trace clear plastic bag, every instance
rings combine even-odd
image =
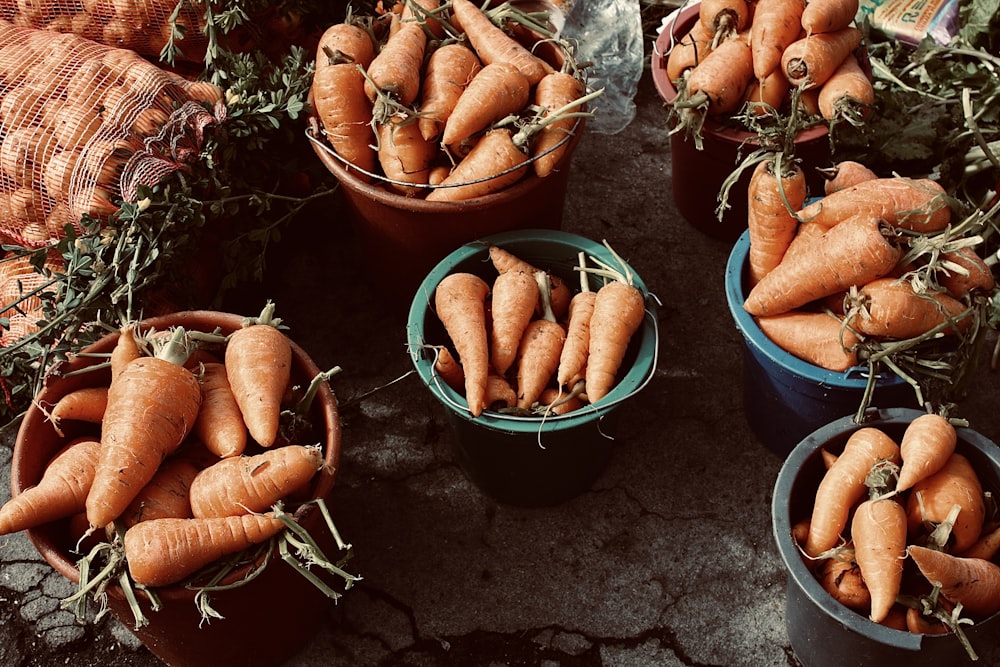
[[[602,134],[615,134],[621,131],[634,119],[636,112],[634,99],[643,70],[644,49],[639,0],[577,0],[566,10],[567,14],[562,36],[577,43],[576,59],[580,62],[594,63],[588,70],[588,85],[594,89],[604,89],[603,93],[591,103],[590,108],[595,116],[587,120],[587,130]]]

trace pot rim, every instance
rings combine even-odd
[[[464,244],[440,261],[421,283],[411,304],[407,326],[407,347],[416,371],[438,399],[456,414],[467,420],[495,430],[514,432],[535,432],[541,429],[552,431],[578,426],[581,421],[588,421],[607,413],[642,390],[652,379],[658,364],[659,340],[656,310],[657,299],[649,291],[646,285],[629,265],[635,286],[644,293],[646,305],[644,321],[637,332],[639,336],[637,361],[620,378],[610,392],[595,405],[589,405],[565,414],[542,417],[529,417],[485,411],[478,417],[472,417],[464,397],[446,385],[433,368],[434,358],[424,353],[429,347],[425,339],[425,322],[431,310],[432,298],[437,284],[457,266],[487,253],[488,243],[502,247],[513,242],[534,242],[569,246],[607,261],[615,260],[604,246],[577,234],[555,230],[527,229],[500,233]]]

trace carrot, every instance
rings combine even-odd
[[[613,387],[629,343],[645,318],[645,299],[641,291],[631,283],[630,276],[625,275],[620,279],[612,280],[597,290],[590,325],[590,337],[585,376],[587,397],[591,403],[595,403],[607,395]]]
[[[869,617],[874,622],[879,623],[883,621],[894,604],[901,588],[907,541],[907,522],[905,509],[892,498],[865,500],[855,511],[851,525],[851,536],[854,543],[855,557],[866,585],[871,595],[871,609]]]
[[[789,85],[784,75],[778,68],[762,79],[753,78],[749,83],[744,102],[749,105],[750,111],[758,115],[777,114],[784,104],[789,90]]]
[[[502,128],[488,131],[476,142],[472,149],[438,186],[429,193],[425,199],[429,201],[465,201],[496,192],[520,180],[527,170],[528,156],[513,143],[511,130]]]
[[[101,444],[94,439],[82,438],[71,442],[60,450],[47,465],[38,484],[23,491],[6,502],[0,509],[0,535],[5,535],[36,527],[81,512],[84,508],[87,495],[93,482]]]
[[[494,410],[517,407],[517,393],[511,385],[504,377],[491,373],[488,377],[486,387],[484,402],[487,408]]]
[[[987,560],[992,560],[1000,550],[1000,526],[996,526],[986,532],[983,532],[978,540],[968,548],[957,554],[962,557],[969,558],[979,558]]]
[[[957,444],[957,431],[948,419],[938,414],[928,413],[918,417],[907,425],[900,443],[902,462],[895,489],[899,492],[906,491],[918,482],[937,472],[943,467],[954,452]]]
[[[415,21],[426,29],[433,38],[440,39],[445,36],[445,28],[438,18],[442,12],[441,0],[405,0],[400,17],[402,22]]]
[[[424,74],[420,110],[420,117],[418,123],[422,136],[428,141],[433,141],[439,136],[445,123],[452,112],[461,94],[482,67],[475,53],[461,42],[453,42],[438,47],[429,56]]]
[[[780,263],[798,228],[795,212],[801,208],[806,196],[806,185],[805,174],[795,162],[788,163],[778,154],[773,158],[760,161],[752,173],[748,186],[748,207],[747,224],[750,244],[747,261],[750,285],[754,285]]]
[[[906,617],[909,609],[897,604],[892,607],[887,615],[879,625],[901,631],[908,631]]]
[[[121,328],[118,339],[111,353],[110,360],[112,372],[112,381],[117,377],[128,363],[137,358],[144,355],[143,354],[136,339],[135,324],[127,324]]]
[[[690,73],[682,94],[675,99],[675,106],[680,108],[703,107],[708,116],[720,116],[737,110],[744,100],[746,91],[753,77],[752,53],[748,42],[744,37],[734,37],[725,41],[714,48]]]
[[[332,25],[323,32],[316,47],[315,72],[319,71],[325,66],[343,63],[353,63],[367,70],[374,57],[375,53],[375,45],[369,32],[358,24],[350,22],[344,22]]]
[[[983,618],[1000,611],[1000,566],[987,560],[971,558],[962,558],[918,545],[911,545],[908,549],[909,554],[925,578],[934,585],[939,585],[944,596],[953,603],[962,605],[967,613]]]
[[[427,185],[431,165],[437,154],[437,147],[421,135],[416,115],[393,115],[387,121],[377,124],[378,146],[378,158],[384,174],[390,181],[390,186],[401,193],[412,195],[418,193],[421,189],[402,184]]]
[[[911,536],[925,535],[947,519],[956,506],[961,509],[951,528],[948,543],[952,552],[959,553],[972,546],[980,538],[985,516],[985,506],[982,486],[974,469],[968,459],[955,451],[939,471],[912,485],[907,502],[908,528]]]
[[[215,362],[203,364],[200,378],[202,395],[202,404],[192,432],[214,455],[223,458],[242,454],[247,444],[247,428],[243,419],[242,413],[231,388],[226,367],[223,363]]]
[[[917,337],[934,329],[953,334],[965,330],[972,321],[964,304],[945,293],[928,292],[918,293],[909,281],[888,277],[884,277],[867,282],[856,295],[848,296],[847,303],[849,310],[847,319],[850,326],[862,334],[888,339],[905,339]]]
[[[517,371],[517,408],[530,409],[550,382],[557,369],[566,334],[562,326],[556,321],[549,304],[548,279],[544,271],[537,271],[534,277],[542,294],[543,304],[543,314],[541,318],[531,321],[526,328],[518,352],[519,359]]]
[[[852,25],[859,8],[859,0],[809,0],[801,14],[800,23],[807,34],[826,33],[843,29]]]
[[[108,388],[101,386],[96,387],[83,387],[63,395],[52,408],[49,415],[57,429],[63,420],[77,420],[92,423],[100,423],[103,418],[107,406],[108,394]]]
[[[563,415],[583,407],[584,403],[582,399],[575,393],[566,393],[563,389],[552,387],[547,387],[539,397],[537,402],[543,415]]]
[[[756,317],[755,321],[765,335],[773,342],[786,351],[798,358],[825,369],[837,372],[842,372],[858,364],[858,346],[860,341],[850,329],[846,329],[837,317],[823,312],[793,310],[775,315]]]
[[[855,285],[865,284],[890,272],[902,257],[902,251],[896,240],[893,230],[878,218],[854,216],[827,230],[794,251],[787,251],[782,262],[763,277],[750,291],[743,306],[751,314],[756,316],[777,314],[798,308],[814,300],[834,294]]]
[[[944,253],[940,257],[941,263],[935,273],[938,282],[953,298],[960,299],[974,292],[988,292],[993,290],[995,282],[991,267],[980,257],[972,247],[964,247],[952,252]]]
[[[854,550],[846,548],[829,558],[824,560],[818,575],[819,581],[823,588],[836,600],[845,606],[856,611],[868,613],[871,607],[871,594],[866,585],[859,566],[854,557]]]
[[[931,613],[924,613],[923,609],[919,607],[908,607],[906,611],[905,622],[905,629],[909,632],[920,634],[928,634],[932,635],[941,634],[946,634],[950,631],[949,626]],[[950,614],[954,607],[949,602],[946,607],[943,603],[948,603],[944,597],[938,596],[937,602]]]
[[[854,505],[863,498],[867,490],[866,480],[872,467],[881,461],[899,462],[899,447],[889,436],[879,429],[872,427],[863,427],[852,433],[845,444],[843,451],[825,473],[818,486],[811,515],[809,534],[804,547],[806,555],[813,558],[834,547],[841,538],[841,533],[847,525],[849,514]]]
[[[281,531],[284,525],[281,520],[271,515],[244,514],[236,516],[201,519],[183,519],[165,518],[141,522],[125,531],[124,548],[130,576],[137,584],[149,587],[166,586],[180,581],[223,556],[241,551],[249,547],[266,541]]]
[[[951,221],[952,216],[945,191],[938,183],[929,179],[912,179],[897,176],[865,180],[845,189],[840,190],[809,204],[799,211],[798,218],[830,227],[852,215],[862,213],[880,218],[892,225],[903,229],[927,233],[943,230]]]
[[[87,515],[92,527],[102,528],[122,514],[143,486],[150,481],[163,460],[180,446],[192,428],[201,404],[201,391],[196,376],[182,366],[186,353],[182,350],[185,331],[178,327],[170,340],[155,356],[136,359],[127,366],[109,388],[107,408],[102,422],[101,451],[92,486],[86,500]]]
[[[499,375],[504,375],[513,363],[517,355],[521,340],[533,316],[539,297],[539,287],[533,275],[519,271],[510,271],[498,275],[493,284],[492,291],[490,357],[493,368]]]
[[[533,276],[539,269],[508,251],[497,246],[491,245],[488,250],[492,264],[499,274],[509,271],[523,271]],[[569,287],[561,278],[549,272],[549,282],[550,304],[557,319],[562,318],[567,313],[570,302],[573,296]],[[536,314],[543,312],[540,292]]]
[[[268,301],[258,318],[248,318],[242,327],[230,334],[226,346],[224,362],[229,383],[251,437],[262,447],[269,447],[274,444],[278,434],[282,401],[290,381],[291,367],[291,347],[288,339],[279,329],[280,319],[274,318],[275,305]]]
[[[860,66],[856,57],[849,53],[842,62],[819,89],[818,102],[821,115],[828,120],[842,119],[857,125],[863,123],[871,111],[875,103],[875,90],[872,82]]]
[[[501,62],[512,64],[523,73],[533,87],[551,70],[551,66],[533,54],[516,40],[508,35],[474,4],[468,0],[451,0],[451,10],[481,61],[486,65]]]
[[[317,446],[287,445],[268,450],[256,455],[233,457],[223,459],[199,472],[190,484],[190,502],[194,518],[224,517],[251,512],[262,512],[300,489],[314,477],[317,471],[323,468],[323,454]]]
[[[452,354],[449,348],[443,346],[435,346],[436,354],[433,366],[435,373],[443,379],[447,385],[457,392],[461,392],[464,388],[465,377],[462,367]]]
[[[466,273],[453,273],[442,279],[435,290],[435,309],[457,352],[465,375],[465,394],[469,409],[473,417],[478,417],[484,408],[486,383],[489,373],[489,350],[485,306],[485,300],[490,291],[489,285],[477,275]]]
[[[716,47],[725,40],[730,39],[745,28],[749,26],[751,18],[751,5],[745,0],[702,0],[699,9],[699,21],[703,23],[713,36],[713,47]]]
[[[782,54],[781,66],[791,85],[806,89],[821,86],[833,73],[846,57],[861,45],[862,37],[861,31],[854,27],[847,27],[836,31],[809,35],[792,42]]]
[[[673,44],[665,59],[664,68],[669,80],[676,83],[689,71],[698,65],[703,58],[711,51],[712,38],[713,36],[703,22],[697,20],[688,32]]]
[[[757,79],[763,80],[780,67],[782,54],[787,47],[798,38],[801,30],[801,17],[806,5],[805,0],[757,0],[752,23],[749,28],[754,72]]]
[[[369,101],[375,103],[380,94],[403,106],[409,106],[416,100],[419,93],[421,75],[424,55],[427,44],[427,36],[423,28],[417,23],[408,22],[401,25],[398,31],[391,35],[367,68],[367,75],[364,87]],[[380,118],[379,109],[381,105],[376,105],[375,117]]]
[[[126,528],[130,527],[142,521],[164,518],[191,518],[192,514],[189,493],[191,485],[199,470],[190,460],[175,455],[164,461],[148,484],[143,488],[122,514],[119,519]]]
[[[820,170],[824,177],[824,194],[829,195],[840,190],[846,189],[864,181],[878,178],[877,174],[860,162],[849,160],[839,161],[831,170]]]
[[[374,137],[372,128],[373,108],[364,91],[365,75],[356,65],[345,63],[338,65],[331,65],[317,70],[314,76],[311,90],[318,119],[330,144],[342,158],[364,172],[372,172],[376,162],[376,153],[372,145]],[[359,178],[368,178],[362,173]]]
[[[569,387],[585,376],[585,368],[589,352],[590,336],[590,325],[596,300],[596,292],[590,289],[586,273],[582,269],[580,274],[581,290],[571,299],[567,315],[566,337],[556,374],[557,384],[561,387]],[[584,252],[579,254],[579,263],[581,270],[585,265]]]
[[[575,121],[574,116],[567,116],[560,120],[554,120],[543,127],[535,136],[531,150],[535,159],[534,168],[536,175],[544,178],[553,172],[569,148],[569,142],[565,141],[573,132]],[[534,105],[544,110],[540,118],[545,119],[557,111],[581,98],[584,93],[584,84],[571,74],[564,72],[554,72],[547,75],[536,85],[534,95]]]
[[[443,145],[457,144],[470,137],[509,115],[517,113],[525,108],[529,101],[531,86],[528,80],[518,68],[508,63],[500,62],[486,65],[478,71],[462,92],[444,126],[441,141]]]

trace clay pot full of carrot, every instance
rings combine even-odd
[[[321,371],[293,339],[268,302],[257,316],[191,310],[127,324],[62,364],[47,380],[20,424],[12,458],[12,499],[0,509],[0,533],[25,532],[47,562],[79,589],[63,605],[83,616],[103,591],[109,610],[166,664],[192,666],[228,663],[278,665],[298,650],[318,628],[324,610],[354,576],[319,567],[323,574],[311,581],[282,556],[294,544],[305,544],[308,553],[329,566],[345,545],[323,514],[334,485],[342,437],[336,401],[328,380],[337,370]],[[247,633],[247,627],[257,627],[262,609],[277,610],[284,622],[280,633]]]
[[[856,664],[903,664],[923,666],[946,664],[995,664],[1000,657],[1000,584],[1000,522],[992,499],[1000,485],[1000,452],[994,443],[963,422],[940,412],[897,408],[869,411],[861,422],[849,417],[830,422],[803,439],[788,456],[777,477],[772,503],[773,535],[788,572],[786,608],[787,631],[798,661],[811,667]]]

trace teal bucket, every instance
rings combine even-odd
[[[540,269],[551,271],[573,285],[579,285],[579,274],[575,269],[580,251],[613,265],[617,262],[604,245],[567,232],[537,229],[505,232],[463,245],[443,259],[425,278],[414,297],[408,317],[407,332],[409,354],[419,377],[445,408],[452,435],[451,439],[457,462],[468,478],[481,490],[501,503],[520,506],[552,506],[568,500],[590,487],[608,465],[612,455],[617,421],[616,408],[650,383],[657,364],[658,336],[655,303],[643,282],[633,273],[635,285],[647,296],[645,320],[630,342],[616,386],[600,401],[564,415],[541,417],[511,415],[489,410],[474,418],[463,395],[450,388],[434,371],[435,352],[432,346],[451,343],[433,308],[433,294],[438,283],[451,272],[475,273],[491,284],[496,275],[489,258],[488,245],[499,246]]]
[[[746,267],[749,248],[749,232],[743,232],[732,249],[726,268],[725,282],[727,302],[733,318],[744,339],[743,372],[744,413],[751,430],[768,448],[784,458],[798,442],[818,428],[842,417],[856,414],[861,406],[868,382],[869,366],[858,366],[843,372],[829,371],[800,359],[782,349],[766,336],[743,306],[747,292],[745,288]],[[917,407],[915,391],[906,381],[891,371],[885,370],[878,375],[870,404],[881,408]]]

